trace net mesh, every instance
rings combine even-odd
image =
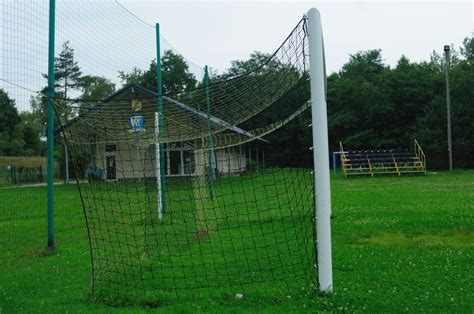
[[[61,126],[56,133],[62,133],[73,158],[89,233],[92,256],[93,285],[96,296],[165,301],[193,298],[226,297],[242,294],[251,298],[276,297],[311,290],[315,283],[313,181],[311,171],[301,168],[255,167],[255,161],[264,158],[251,148],[272,143],[264,138],[268,134],[285,130],[285,126],[308,109],[309,92],[307,70],[305,19],[302,19],[275,53],[249,72],[222,80],[215,78],[195,89],[161,95],[136,83],[129,84],[102,101],[54,98],[55,107],[66,106],[70,109],[58,116]]]
[[[300,21],[272,56],[256,58],[260,61],[248,71],[213,75],[205,82],[202,68],[182,56],[164,37],[160,35],[163,93],[158,95],[156,76],[157,59],[155,26],[139,18],[116,0],[57,0],[55,14],[55,97],[51,100],[55,110],[55,206],[56,242],[62,246],[88,237],[92,264],[92,284],[94,295],[105,300],[124,300],[164,303],[195,298],[234,297],[238,293],[249,299],[269,298],[273,301],[314,291],[315,272],[313,180],[309,150],[305,147],[300,159],[291,156],[278,137],[296,136],[291,145],[301,143],[299,130],[310,123],[307,114],[309,94],[306,20]],[[0,242],[2,263],[15,263],[15,258],[44,247],[46,240],[46,193],[44,160],[29,166],[29,158],[38,158],[46,154],[45,135],[47,91],[49,1],[26,1],[6,0],[1,2],[0,89],[5,92],[38,135],[40,147],[33,152],[15,154],[17,159],[2,158],[0,173]],[[173,66],[176,62],[183,67],[186,77],[178,83],[173,80]],[[79,195],[74,186],[65,184],[69,165],[71,179],[77,179]]]

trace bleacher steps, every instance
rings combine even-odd
[[[395,175],[400,176],[404,174],[426,174],[426,158],[417,141],[415,140],[414,150],[397,150],[391,149],[365,150],[345,151],[340,142],[341,156],[341,164],[345,176],[366,176]]]

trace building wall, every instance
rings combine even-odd
[[[137,179],[145,177],[150,178],[156,177],[155,170],[155,148],[153,145],[147,146],[140,146],[137,152],[137,146],[132,143],[116,143],[116,151],[112,152],[106,151],[106,144],[101,143],[96,145],[96,167],[102,170],[103,174],[102,179],[107,179],[107,156],[115,156],[116,170],[116,179]],[[240,173],[246,171],[246,157],[242,155],[238,148],[228,148],[226,149],[219,149],[215,151],[215,161],[217,173],[225,175]],[[194,166],[195,174],[202,175],[208,166],[209,162],[207,151],[199,150],[194,150]],[[182,169],[179,175],[184,175]],[[166,163],[160,166],[165,167]],[[164,157],[167,158],[167,153]]]
[[[247,160],[244,152],[240,152],[238,147],[228,148],[220,149],[215,151],[216,164],[216,168],[219,174],[235,174],[244,172],[246,170],[246,166]]]
[[[112,152],[106,151],[106,144],[99,143],[101,144],[96,144],[96,167],[102,170],[103,173],[102,178],[107,179],[107,156],[115,156],[116,174],[116,179],[134,179],[146,177],[155,177],[154,156],[154,151],[148,147],[139,147],[137,152],[137,146],[131,143],[116,143],[116,150]]]

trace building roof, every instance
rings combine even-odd
[[[63,131],[79,120],[84,119],[98,111],[103,109],[113,101],[120,100],[130,100],[140,98],[156,98],[160,96],[159,94],[151,90],[145,88],[137,84],[132,83],[125,86],[111,95],[98,102],[77,117],[72,120],[67,124],[56,129],[56,134]],[[162,96],[164,104],[172,105],[182,112],[186,112],[205,123],[209,120],[212,126],[221,129],[225,129],[252,138],[257,138],[253,134],[212,115],[208,116],[208,114],[193,107],[171,98],[167,96]]]

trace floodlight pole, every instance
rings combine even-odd
[[[320,291],[324,293],[331,293],[333,289],[332,266],[331,235],[330,219],[331,211],[330,179],[329,174],[329,156],[327,115],[325,85],[325,71],[323,41],[321,21],[320,13],[317,9],[313,8],[308,11],[307,15],[309,46],[310,80],[312,124],[313,149],[316,203],[315,215],[316,221],[317,255],[317,263],[319,287]]]
[[[210,119],[211,115],[211,109],[209,89],[209,81],[208,66],[206,65],[204,69],[204,83],[206,100],[207,110],[208,134],[208,158],[209,168],[208,166],[209,175],[210,195],[212,200],[214,194],[214,177],[215,177],[213,161],[213,143],[211,129],[211,123]]]
[[[159,23],[156,23],[156,52],[157,56],[156,61],[157,65],[156,68],[157,90],[158,95],[157,99],[158,115],[157,120],[155,114],[155,128],[157,128],[155,136],[156,136],[156,151],[157,175],[158,203],[158,210],[160,220],[162,214],[166,209],[166,183],[165,179],[164,156],[164,146],[161,142],[162,135],[164,130],[163,99],[162,86],[161,60],[160,45],[160,28]]]
[[[449,44],[444,46],[445,58],[445,64],[446,86],[446,92],[447,114],[447,139],[448,143],[449,163],[449,171],[453,171],[452,149],[451,128],[451,124],[450,101],[450,97],[449,78],[450,56],[450,48]]]
[[[55,29],[55,0],[49,0],[49,36],[48,59],[48,80],[47,125],[47,220],[48,240],[47,245],[49,249],[55,249],[54,232],[54,118],[53,99],[55,94],[54,87],[54,78],[55,70],[54,72]]]

